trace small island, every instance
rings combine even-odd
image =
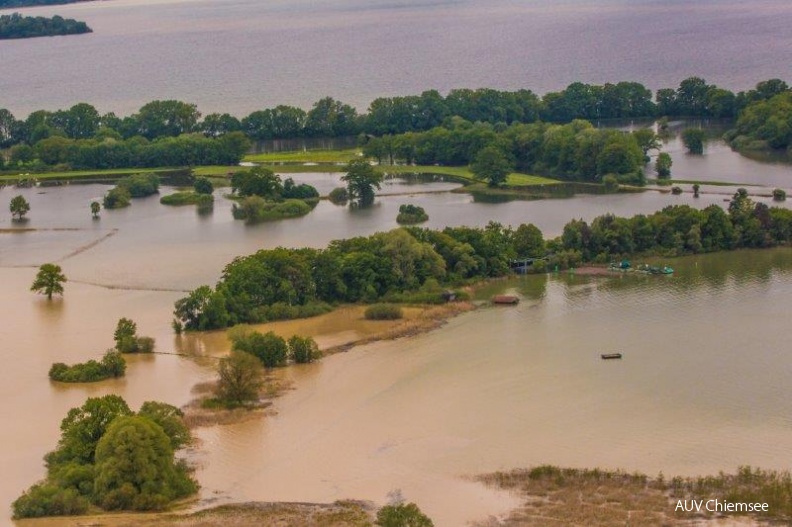
[[[44,17],[25,17],[18,13],[0,16],[0,40],[13,39],[19,39],[52,36],[68,35],[89,33],[93,31],[85,22],[69,19],[56,15],[50,18]]]

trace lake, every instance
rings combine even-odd
[[[152,99],[177,99],[197,103],[203,112],[227,111],[239,116],[280,103],[306,107],[327,94],[356,106],[362,112],[375,97],[419,93],[423,90],[488,87],[507,89],[531,88],[539,94],[560,89],[573,82],[605,83],[626,80],[641,82],[651,88],[676,87],[681,80],[694,74],[733,90],[747,89],[768,78],[792,79],[792,65],[785,58],[792,45],[792,4],[784,0],[700,0],[692,3],[675,0],[566,0],[549,3],[541,0],[338,0],[322,2],[299,0],[115,0],[20,10],[28,15],[60,15],[86,21],[95,32],[88,35],[3,41],[1,53],[0,104],[21,116],[41,108],[55,110],[85,100],[101,109],[127,115]]]

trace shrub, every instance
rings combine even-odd
[[[49,373],[50,379],[57,382],[74,383],[95,382],[110,378],[116,378],[124,376],[126,367],[126,363],[119,352],[112,350],[108,350],[100,361],[92,360],[82,363],[69,366],[63,363],[56,363],[51,366]]]
[[[608,174],[603,177],[602,182],[604,187],[607,192],[617,192],[619,188],[619,181],[616,175]]]
[[[319,348],[313,338],[309,337],[302,337],[295,335],[290,338],[288,342],[291,356],[295,363],[309,363],[311,362],[320,356]]]
[[[127,189],[132,198],[137,198],[146,197],[158,193],[160,182],[159,178],[156,174],[148,173],[141,173],[132,175],[119,180],[117,186],[123,188]]]
[[[182,192],[176,192],[160,198],[160,203],[164,205],[177,206],[193,205],[204,206],[208,206],[212,205],[214,201],[214,197],[209,192],[208,194],[189,191],[184,191]]]
[[[772,191],[773,200],[778,201],[785,201],[786,199],[786,193],[783,189],[777,188]]]
[[[673,186],[671,191],[673,195],[677,195],[682,194],[683,191],[681,187],[677,186]]]
[[[397,223],[402,224],[416,224],[428,221],[429,218],[425,211],[422,207],[410,204],[404,204],[399,207],[399,212],[396,219]]]
[[[392,320],[401,319],[403,316],[403,312],[401,307],[393,304],[375,304],[368,307],[365,311],[365,318],[369,320]]]
[[[260,361],[249,353],[241,351],[232,351],[230,355],[220,360],[218,368],[219,379],[216,390],[216,394],[218,401],[227,407],[234,407],[241,406],[258,401],[259,397],[259,392],[263,384],[263,373]]]
[[[682,131],[682,140],[685,146],[691,154],[702,154],[704,149],[704,143],[706,136],[704,130],[697,128],[688,128]]]
[[[116,329],[114,333],[114,339],[116,343],[116,349],[122,353],[149,353],[153,352],[155,345],[154,339],[149,337],[137,337],[137,327],[135,322],[127,318],[123,318],[118,321]]]
[[[346,204],[349,200],[349,195],[347,189],[343,187],[339,187],[334,189],[329,193],[328,198],[331,203],[335,204],[342,205]]]
[[[200,195],[210,195],[214,192],[214,187],[212,183],[208,178],[204,177],[199,177],[195,179],[193,186],[196,193]]]
[[[131,202],[131,196],[129,191],[125,188],[118,186],[109,191],[103,198],[103,205],[105,209],[114,209],[123,208],[129,206]]]
[[[269,221],[297,217],[308,214],[312,210],[316,203],[312,203],[302,200],[287,200],[283,202],[270,202],[258,196],[250,196],[243,199],[239,205],[234,204],[233,213],[234,219],[241,219],[251,223],[265,221]]]
[[[232,341],[232,346],[234,350],[247,352],[257,357],[266,368],[270,368],[285,365],[288,357],[288,347],[286,341],[281,337],[270,331],[265,334],[250,330],[248,331],[229,332],[229,337]]]
[[[44,482],[33,486],[12,503],[13,515],[14,519],[54,516],[81,515],[86,513],[90,504],[87,498],[80,495],[78,491],[72,488],[62,488],[56,485]]]
[[[285,199],[308,199],[319,198],[319,193],[314,186],[303,184],[296,185],[292,178],[287,178],[284,182],[282,196]]]
[[[377,514],[376,525],[383,527],[433,527],[433,521],[421,511],[416,504],[412,503],[404,504],[400,503],[398,504],[388,505],[380,509]]]

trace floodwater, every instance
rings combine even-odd
[[[653,89],[677,86],[681,80],[694,74],[733,90],[749,89],[762,79],[792,77],[792,65],[784,58],[792,45],[792,6],[787,0],[698,0],[692,3],[675,0],[389,0],[268,0],[115,0],[64,6],[53,6],[19,10],[28,15],[60,15],[86,21],[95,32],[87,35],[18,40],[2,42],[0,104],[23,116],[36,109],[59,109],[83,101],[95,104],[102,112],[130,113],[152,99],[177,99],[197,103],[203,112],[229,112],[241,116],[262,108],[286,103],[306,108],[322,97],[330,95],[364,110],[378,96],[416,94],[428,89],[476,88],[531,89],[539,93],[560,89],[573,82],[605,83],[625,80],[642,82]]]
[[[679,271],[671,278],[637,277],[609,280],[540,276],[500,285],[525,296],[517,309],[488,309],[453,320],[445,329],[416,338],[370,345],[309,366],[282,370],[297,388],[276,402],[277,417],[233,426],[200,430],[201,447],[189,455],[197,465],[205,504],[253,499],[314,501],[359,497],[381,503],[396,489],[430,513],[440,525],[459,525],[465,520],[503,514],[514,504],[513,498],[471,482],[466,475],[545,462],[579,466],[602,466],[686,474],[733,469],[739,462],[786,469],[790,438],[790,403],[783,393],[791,372],[784,356],[785,305],[792,290],[792,250],[716,254],[672,263]],[[118,392],[134,407],[152,398],[181,406],[190,400],[192,385],[213,377],[214,357],[228,349],[222,333],[176,338],[169,327],[173,302],[186,290],[216,280],[223,266],[237,255],[279,245],[323,247],[330,240],[394,228],[398,205],[409,201],[424,206],[431,217],[428,226],[536,223],[549,235],[559,234],[569,218],[653,211],[673,203],[725,205],[720,195],[676,196],[654,192],[495,204],[475,203],[466,194],[424,192],[450,183],[392,180],[387,187],[409,195],[382,196],[370,210],[354,211],[323,201],[305,218],[255,225],[234,221],[220,189],[213,213],[200,216],[193,207],[160,206],[156,197],[133,201],[132,206],[91,219],[88,204],[109,188],[99,184],[0,190],[0,203],[21,192],[32,204],[30,220],[22,225],[0,220],[0,335],[6,367],[0,374],[0,416],[15,425],[1,452],[6,475],[0,486],[2,508],[45,473],[40,458],[56,445],[59,420],[88,396]],[[136,319],[141,333],[156,338],[159,351],[186,351],[191,357],[161,355],[131,358],[126,379],[85,386],[56,386],[45,377],[52,362],[77,362],[97,357],[112,344],[112,331],[120,316]],[[354,340],[373,331],[351,312],[338,312],[329,317],[283,324],[278,331],[314,334],[326,346]],[[38,264],[58,261],[69,278],[65,298],[49,302],[27,291]],[[295,179],[336,185],[337,174],[296,174]],[[599,352],[618,350],[626,354],[621,363],[600,363]]]

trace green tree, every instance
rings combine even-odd
[[[116,343],[116,349],[125,353],[130,353],[136,351],[137,345],[137,326],[135,322],[126,318],[121,318],[118,322],[114,334],[114,340]]]
[[[632,133],[643,153],[645,157],[650,150],[655,150],[660,148],[660,143],[658,137],[651,128],[642,128]]]
[[[139,134],[148,139],[153,139],[164,136],[176,136],[195,131],[201,114],[197,109],[196,105],[174,100],[168,100],[162,101],[158,100],[145,104],[133,118],[136,124],[135,135]]]
[[[195,181],[193,185],[195,192],[199,194],[210,195],[214,192],[214,187],[211,181],[207,178],[203,177],[198,177]]]
[[[412,503],[405,504],[401,503],[398,504],[388,505],[380,509],[377,514],[376,525],[383,527],[433,527],[433,521],[421,511],[416,504]]]
[[[256,402],[259,398],[259,392],[263,385],[263,371],[261,363],[257,358],[250,354],[242,351],[232,351],[230,355],[220,360],[218,368],[219,379],[216,392],[218,399],[230,407],[241,406]]]
[[[545,242],[541,230],[533,224],[522,224],[515,230],[513,239],[514,249],[516,254],[521,257],[541,257],[545,255]]]
[[[101,205],[98,201],[95,201],[91,202],[90,207],[93,218],[98,218],[99,214],[101,210]]]
[[[31,291],[46,295],[49,301],[52,299],[53,294],[58,294],[63,295],[64,290],[63,285],[67,280],[60,266],[53,264],[43,264],[40,268],[31,287]]]
[[[655,169],[657,174],[659,178],[664,179],[670,178],[671,174],[671,169],[673,162],[671,157],[667,152],[662,152],[658,154],[655,163]]]
[[[347,192],[350,199],[357,202],[360,206],[368,206],[374,202],[375,194],[374,189],[380,189],[383,175],[375,170],[367,160],[363,159],[357,159],[350,162],[345,168],[346,174],[340,178],[347,183]]]
[[[697,198],[699,197],[700,185],[696,183],[697,184],[693,184],[692,189],[693,189],[694,197]]]
[[[175,451],[189,444],[192,438],[189,430],[183,421],[184,413],[178,408],[169,404],[155,401],[146,401],[141,407],[138,414],[149,419],[161,427],[170,440],[171,446]]]
[[[508,175],[514,168],[502,150],[494,146],[484,147],[476,156],[475,161],[471,164],[470,168],[476,178],[487,181],[489,187],[497,187],[502,185],[506,180]]]
[[[313,338],[309,337],[302,337],[295,335],[288,340],[288,344],[291,356],[295,363],[309,363],[318,358],[320,354],[318,346]]]
[[[189,495],[197,490],[197,485],[186,472],[183,466],[175,463],[173,449],[169,438],[160,426],[144,416],[119,416],[112,421],[96,446],[95,465],[94,500],[106,510],[161,510],[171,501]]]
[[[12,219],[16,215],[18,220],[22,220],[25,215],[30,211],[30,205],[28,201],[21,195],[16,195],[10,202],[9,208],[12,215]]]
[[[254,331],[249,331],[230,335],[234,350],[246,352],[251,354],[259,359],[265,368],[271,368],[285,365],[288,358],[288,346],[285,340],[271,331],[264,334]]]
[[[188,330],[200,330],[222,328],[228,325],[229,317],[226,307],[226,299],[222,293],[213,291],[209,286],[201,286],[188,294],[188,296],[176,302],[174,313],[177,320]]]
[[[697,128],[686,128],[682,133],[682,140],[689,153],[694,154],[703,154],[705,137],[706,137],[704,130]]]

